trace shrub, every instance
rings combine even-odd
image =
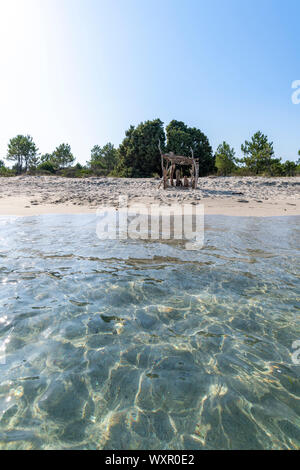
[[[256,173],[245,167],[238,167],[230,174],[233,176],[257,176]]]
[[[38,172],[39,171],[47,171],[49,173],[54,174],[56,170],[55,169],[54,164],[49,161],[46,161],[42,163],[37,167]]]
[[[5,166],[1,166],[0,169],[0,177],[11,177],[16,176],[16,171],[13,169],[6,168]]]

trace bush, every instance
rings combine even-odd
[[[256,173],[245,167],[238,167],[230,174],[233,176],[239,176],[243,177],[244,176],[257,176]]]
[[[94,175],[93,174],[92,170],[85,168],[80,169],[75,167],[62,169],[57,171],[56,173],[59,177],[60,176],[68,178],[82,178],[90,176]]]
[[[53,173],[49,171],[45,170],[33,170],[27,173],[28,175],[37,176],[53,176]]]
[[[1,166],[0,169],[0,177],[11,177],[16,176],[16,171],[12,169],[6,168],[5,166]]]
[[[138,177],[136,176],[137,175],[133,176],[133,170],[131,167],[127,168],[126,168],[122,166],[118,166],[108,175],[112,177],[123,178],[129,178]]]
[[[49,161],[46,161],[42,163],[37,167],[38,172],[39,171],[45,171],[49,173],[54,174],[56,171],[54,165],[54,164]]]

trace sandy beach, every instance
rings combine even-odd
[[[204,204],[206,215],[255,216],[268,217],[273,216],[300,215],[300,177],[282,178],[240,177],[208,177],[199,179],[199,186],[197,190],[177,188],[170,188],[165,191],[159,188],[159,180],[155,179],[88,178],[84,179],[74,179],[51,176],[20,176],[9,178],[0,178],[0,215],[27,216],[45,214],[73,214],[94,212],[98,207],[109,206],[118,206],[119,196],[128,196],[129,203],[156,203],[162,205],[171,205],[175,203],[185,203]]]

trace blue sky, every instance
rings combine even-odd
[[[5,158],[8,139],[19,133],[31,134],[42,153],[51,152],[61,141],[70,143],[75,156],[83,163],[89,158],[92,145],[103,145],[109,141],[117,146],[123,139],[125,130],[132,124],[159,117],[166,125],[172,119],[184,120],[188,125],[198,127],[207,134],[214,149],[224,140],[230,143],[239,155],[241,143],[256,131],[261,129],[273,141],[276,155],[284,160],[296,160],[300,144],[300,106],[292,103],[292,82],[300,79],[300,0],[12,0],[0,0],[0,159]]]

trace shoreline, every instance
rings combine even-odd
[[[191,189],[169,188],[165,191],[158,188],[159,180],[153,179],[134,179],[100,178],[76,179],[47,176],[36,177],[30,176],[20,176],[11,178],[0,178],[0,216],[14,216],[21,217],[51,214],[80,214],[95,213],[100,207],[118,207],[120,197],[127,197],[129,205],[148,205],[153,204],[170,207],[174,205],[189,204],[195,205],[204,204],[204,215],[214,215],[256,217],[295,216],[300,215],[300,177],[282,178],[242,177],[217,177],[199,178],[199,188],[195,191]]]
[[[229,201],[229,204],[216,205],[212,200],[204,203],[204,216],[208,215],[236,217],[261,217],[265,218],[272,217],[277,217],[300,216],[300,204],[290,207],[286,206],[286,202],[276,203],[276,205],[272,204],[263,204],[255,206],[251,205],[246,208],[240,204]],[[10,216],[13,217],[26,217],[46,215],[77,215],[94,214],[104,206],[95,207],[83,206],[74,206],[63,204],[58,206],[52,205],[42,204],[38,206],[22,206],[27,203],[24,199],[11,201],[8,197],[6,200],[0,200],[0,217]],[[146,200],[140,202],[139,206],[142,204],[148,205],[152,203]],[[111,208],[117,207],[112,205]],[[200,200],[197,204],[201,204]]]

